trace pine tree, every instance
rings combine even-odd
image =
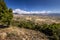
[[[8,25],[9,26],[11,21],[13,17],[12,9],[8,9],[8,8],[5,3],[4,0],[0,0],[0,26],[1,24],[4,25]]]

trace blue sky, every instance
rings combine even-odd
[[[30,11],[50,11],[58,13],[60,13],[60,0],[5,0],[6,3],[8,7],[14,9],[12,10],[18,9],[19,11],[19,8],[21,12],[21,10]]]

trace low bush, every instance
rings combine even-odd
[[[21,27],[30,29],[34,29],[35,28],[35,24],[33,22],[29,21],[21,21],[18,26]]]
[[[40,24],[42,25],[38,24],[37,24],[32,21],[16,21],[12,23],[14,24],[13,25],[17,26],[21,28],[21,27],[24,28],[31,29],[43,32],[45,34],[49,37],[47,38],[50,38],[50,40],[60,40],[60,30],[59,32],[60,28],[60,24],[52,23],[54,24],[48,24],[50,25],[46,24]]]

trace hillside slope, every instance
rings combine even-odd
[[[42,33],[41,32],[28,29],[20,28],[14,27],[10,27],[8,28],[0,29],[0,40],[48,40],[48,38]]]

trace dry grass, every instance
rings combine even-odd
[[[42,33],[38,31],[31,30],[22,28],[12,27],[8,27],[10,28],[0,29],[0,40],[48,40],[46,36]]]

